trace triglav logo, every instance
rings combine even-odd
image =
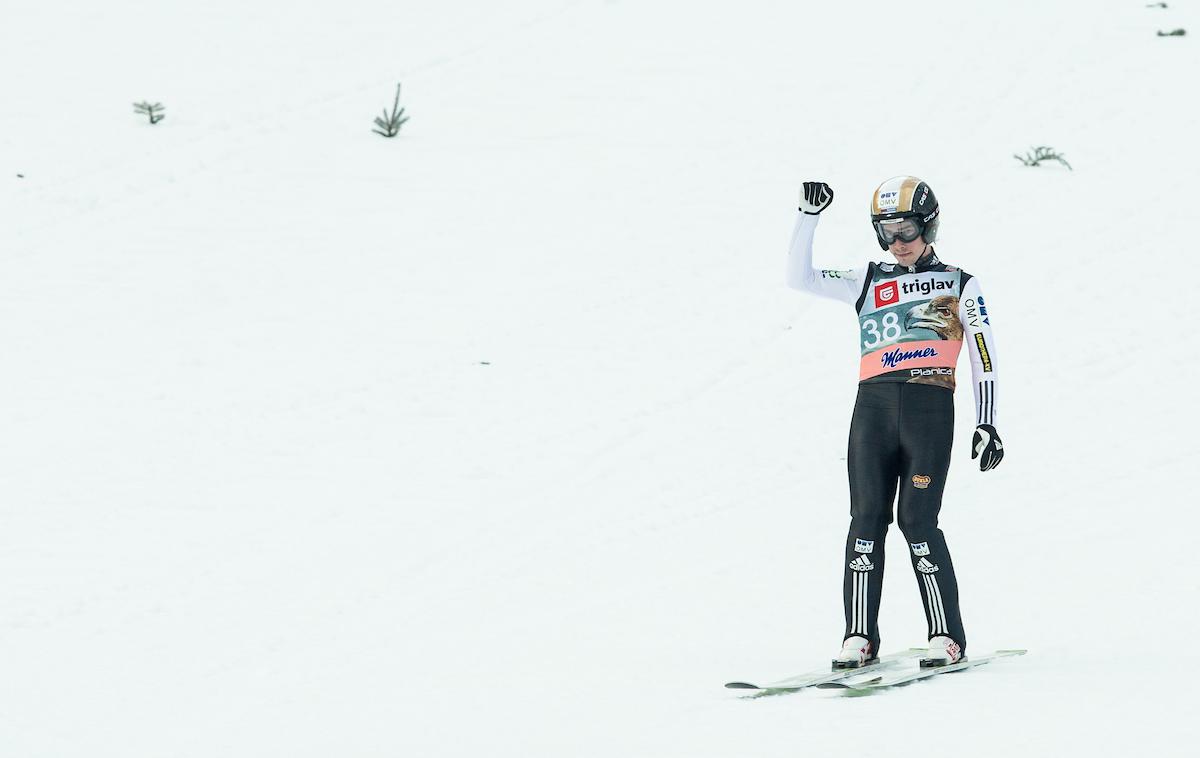
[[[918,475],[913,475],[911,481],[916,488],[922,489],[926,489],[931,482],[930,476],[917,474]]]
[[[912,294],[918,292],[923,295],[927,295],[936,290],[953,290],[954,284],[951,280],[925,280],[905,282],[902,287],[903,294]]]
[[[893,281],[884,284],[876,285],[874,291],[875,306],[879,308],[899,301],[899,290],[897,281]]]

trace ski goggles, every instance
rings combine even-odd
[[[873,222],[878,236],[885,244],[890,245],[898,240],[905,243],[912,242],[922,235],[923,228],[916,218],[900,218]]]

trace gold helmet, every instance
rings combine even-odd
[[[896,176],[885,181],[873,192],[870,213],[877,240],[882,249],[886,250],[891,242],[898,238],[905,242],[910,242],[921,236],[927,244],[935,241],[940,220],[938,203],[932,190],[924,181],[912,176]]]

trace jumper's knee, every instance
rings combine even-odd
[[[915,518],[902,515],[898,520],[898,524],[907,541],[911,543],[925,542],[932,539],[938,530],[936,518]]]
[[[865,514],[852,514],[850,532],[852,536],[874,539],[881,539],[885,536],[891,521],[890,513],[869,513]]]

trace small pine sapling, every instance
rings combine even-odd
[[[139,103],[134,103],[134,112],[140,114],[149,116],[149,123],[153,125],[164,119],[165,115],[162,111],[165,109],[161,103],[155,103],[151,104],[147,100]]]
[[[376,128],[371,130],[384,137],[390,138],[395,136],[408,118],[404,113],[405,109],[399,106],[401,87],[398,83],[393,107],[390,113],[387,109],[383,109],[383,116],[374,118]]]
[[[1015,153],[1013,157],[1017,159],[1027,166],[1037,166],[1043,161],[1047,161],[1051,160],[1056,161],[1067,167],[1069,170],[1073,170],[1063,154],[1056,152],[1053,148],[1045,146],[1035,147],[1023,157]]]

